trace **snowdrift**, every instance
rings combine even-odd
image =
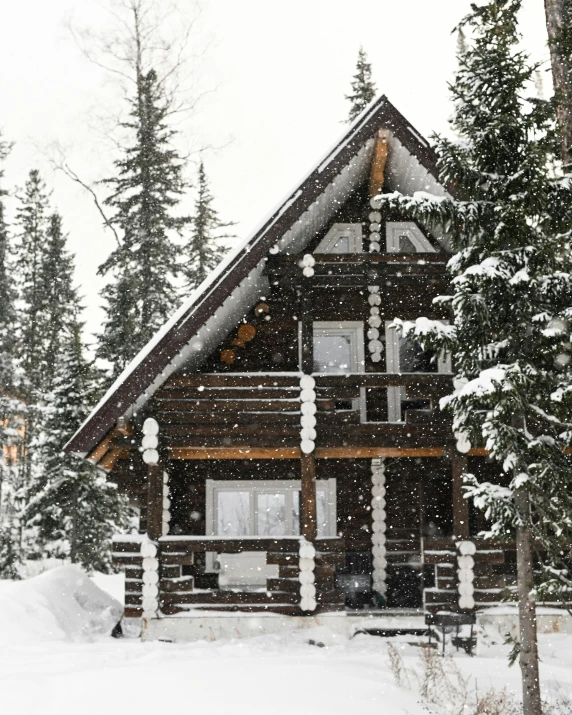
[[[0,581],[0,644],[12,645],[36,643],[40,641],[91,641],[97,636],[108,635],[121,617],[123,609],[120,603],[95,585],[84,572],[74,566],[64,566],[46,572],[36,577],[21,581]]]

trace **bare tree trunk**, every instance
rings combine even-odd
[[[519,512],[524,516],[525,524],[517,528],[516,541],[517,563],[517,585],[519,617],[520,665],[522,677],[523,695],[523,715],[542,715],[539,675],[536,610],[536,605],[534,593],[531,530],[526,524],[526,520],[530,511],[529,494],[525,489],[518,489],[515,494],[515,503]]]
[[[564,10],[565,0],[545,0],[546,25],[548,33],[554,90],[558,99],[557,112],[557,117],[561,133],[560,153],[563,164],[568,167],[572,162],[572,89],[571,84],[572,76],[572,69],[569,49],[566,46],[563,35],[565,19]]]

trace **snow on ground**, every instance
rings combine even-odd
[[[207,715],[268,715],[347,715],[358,711],[362,715],[421,715],[426,712],[415,692],[396,686],[389,664],[386,639],[359,635],[348,641],[323,629],[233,641],[174,644],[126,639],[116,640],[101,634],[112,622],[117,604],[73,567],[63,567],[21,583],[0,582],[0,696],[2,712],[12,715],[111,715],[135,712],[142,715],[173,710],[203,712]],[[506,665],[507,646],[491,637],[474,659],[462,654],[455,655],[455,663],[481,692],[492,685],[519,693],[519,670]],[[551,634],[541,637],[542,677],[546,692],[554,696],[562,692],[572,697],[572,635]],[[407,644],[407,638],[393,639],[408,668],[418,667],[420,649]],[[308,643],[308,639],[325,644],[323,648]],[[108,591],[113,582],[102,579]]]

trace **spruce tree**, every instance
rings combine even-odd
[[[194,213],[190,220],[191,230],[184,251],[185,263],[180,267],[184,278],[184,288],[187,295],[203,282],[220,261],[226,252],[226,248],[219,243],[220,239],[231,238],[231,234],[221,233],[222,230],[233,225],[232,223],[223,223],[213,205],[213,198],[204,167],[204,163],[201,159],[198,172],[197,193]]]
[[[13,528],[14,510],[14,495],[17,488],[17,470],[15,460],[20,438],[26,407],[18,395],[18,375],[16,363],[14,334],[15,330],[15,296],[12,279],[12,265],[10,259],[10,245],[3,198],[7,193],[0,185],[0,578],[14,578],[17,574],[17,565],[20,559]],[[9,145],[0,139],[0,163],[5,159],[10,149]],[[3,177],[3,171],[0,167],[0,181]]]
[[[43,441],[39,449],[42,459],[42,474],[36,485],[36,489],[26,508],[27,521],[35,536],[38,556],[64,558],[80,564],[89,571],[96,570],[107,572],[111,569],[110,545],[113,534],[125,529],[129,522],[129,511],[126,501],[113,484],[106,482],[104,474],[94,466],[79,457],[63,451],[63,447],[85,418],[94,403],[99,381],[92,365],[85,360],[80,325],[76,313],[71,313],[61,339],[61,353],[56,365],[52,391],[47,395]]]
[[[351,86],[352,92],[345,97],[351,104],[348,119],[348,123],[352,122],[375,97],[376,93],[376,86],[372,79],[372,71],[371,64],[367,61],[367,57],[363,47],[359,48],[356,66],[356,72],[352,79]]]
[[[112,376],[116,376],[126,364],[150,339],[171,314],[176,299],[175,278],[177,271],[174,235],[182,229],[186,219],[173,216],[173,210],[178,204],[185,185],[182,176],[183,162],[172,144],[175,133],[168,125],[169,104],[154,70],[137,74],[136,94],[131,101],[130,120],[121,125],[134,137],[132,143],[124,148],[122,156],[116,163],[117,175],[105,181],[114,190],[105,202],[114,212],[109,221],[118,229],[121,243],[98,270],[111,281],[104,294],[106,317],[97,355],[112,364]]]
[[[471,45],[459,59],[459,69],[451,89],[455,105],[453,128],[461,140],[456,142],[437,137],[441,182],[452,187],[456,198],[436,198],[422,192],[411,198],[395,194],[381,197],[381,203],[401,210],[425,224],[444,227],[456,252],[449,263],[453,294],[438,299],[452,306],[453,323],[448,326],[424,318],[410,324],[397,321],[404,333],[414,336],[424,348],[451,351],[457,376],[456,391],[440,405],[451,411],[459,448],[483,445],[505,474],[506,484],[479,483],[473,475],[465,475],[469,494],[490,520],[490,534],[499,537],[516,536],[517,560],[517,591],[520,620],[520,661],[525,715],[541,714],[533,573],[533,546],[541,544],[546,588],[570,587],[570,546],[572,535],[572,484],[570,459],[564,454],[572,439],[569,417],[572,398],[572,264],[570,247],[572,220],[572,193],[568,183],[553,170],[556,135],[553,105],[527,94],[532,89],[535,68],[518,48],[519,38],[517,19],[522,0],[489,0],[485,6],[475,7],[463,22],[472,29]]]
[[[42,263],[46,254],[49,219],[49,201],[45,184],[37,170],[32,170],[25,185],[24,190],[19,197],[20,204],[17,211],[16,220],[17,239],[15,250],[17,257],[14,268],[18,301],[18,330],[17,337],[20,362],[26,377],[27,393],[28,398],[40,390],[44,384],[47,330],[45,323],[45,286],[43,279]]]
[[[66,247],[67,240],[62,231],[62,218],[57,212],[49,216],[46,232],[45,252],[42,258],[40,274],[40,282],[44,290],[43,309],[46,336],[44,348],[45,353],[44,383],[49,390],[52,384],[57,359],[62,352],[62,340],[71,315],[76,313],[79,302],[79,297],[77,291],[73,286],[74,263],[73,257]]]

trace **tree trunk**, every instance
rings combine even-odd
[[[550,50],[554,91],[558,99],[557,116],[561,134],[560,151],[563,164],[568,167],[572,162],[572,87],[570,86],[572,78],[572,69],[570,57],[570,53],[567,49],[562,37],[564,21],[564,6],[565,0],[545,0],[545,11]]]
[[[517,565],[517,584],[519,619],[520,663],[523,691],[523,715],[542,715],[539,676],[536,611],[536,606],[534,593],[531,532],[526,522],[530,511],[529,494],[525,489],[518,489],[515,494],[515,503],[519,512],[523,516],[524,524],[518,527],[516,537]]]

